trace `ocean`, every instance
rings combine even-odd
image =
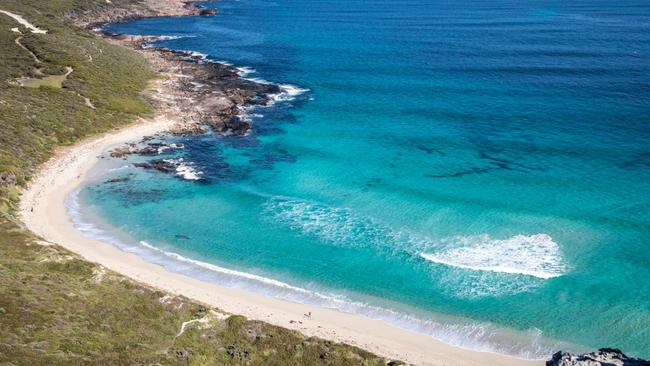
[[[379,319],[462,347],[541,359],[559,349],[581,352],[596,347],[617,347],[633,356],[650,357],[650,13],[650,2],[631,0],[530,1],[338,0],[241,0],[206,4],[219,10],[215,17],[155,18],[105,26],[109,32],[168,36],[153,45],[204,54],[208,59],[238,66],[245,77],[284,85],[285,94],[271,106],[249,110],[254,129],[246,136],[162,137],[183,147],[164,152],[167,159],[182,159],[183,167],[176,176],[135,168],[132,163],[152,158],[137,156],[100,163],[94,179],[67,201],[77,227],[88,235],[101,238],[174,271],[213,282],[304,303],[330,307]],[[109,179],[125,177],[129,180],[107,183]]]

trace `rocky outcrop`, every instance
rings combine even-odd
[[[141,1],[124,4],[121,6],[115,6],[109,1],[103,6],[78,7],[64,15],[65,17],[71,19],[79,26],[89,28],[99,27],[104,24],[109,23],[123,22],[138,19],[165,16],[181,16],[204,15],[212,15],[216,14],[216,10],[213,12],[208,8],[198,3],[206,0],[185,1],[171,0],[143,0]]]
[[[154,103],[158,103],[158,110],[165,110],[168,117],[179,121],[171,132],[178,135],[193,135],[202,134],[211,129],[215,132],[230,135],[244,135],[250,130],[251,124],[245,112],[249,107],[257,105],[268,105],[272,100],[272,96],[283,92],[279,86],[271,83],[261,83],[242,78],[239,71],[232,66],[207,60],[202,56],[191,53],[148,47],[149,43],[156,41],[159,37],[132,36],[103,34],[111,40],[140,50],[147,58],[154,69],[160,73],[169,76],[168,80],[162,84],[162,88],[153,99]]]
[[[174,149],[178,149],[183,148],[183,144],[169,144],[161,142],[147,142],[144,146],[133,143],[129,143],[124,146],[118,147],[110,151],[109,155],[114,158],[124,158],[129,155],[154,156],[162,154],[167,151]]]
[[[99,31],[101,35],[112,42],[136,49],[143,53],[155,70],[169,77],[159,91],[158,110],[176,109],[172,114],[180,121],[170,132],[181,135],[193,135],[205,133],[210,129],[221,134],[244,135],[251,129],[251,123],[243,112],[247,107],[255,105],[265,105],[271,101],[270,95],[281,93],[279,86],[268,83],[260,83],[242,78],[239,71],[234,67],[220,63],[210,62],[203,57],[192,53],[150,47],[151,42],[159,40],[161,37],[118,35]],[[133,5],[115,8],[110,11],[100,8],[74,12],[69,16],[76,24],[87,28],[100,30],[104,24],[158,16],[181,16],[196,15],[209,16],[217,14],[217,10],[200,4],[203,0],[188,1],[176,0],[144,0]]]
[[[215,15],[217,14],[217,10],[213,8],[209,8],[205,7],[200,10],[200,14],[198,15],[205,16],[210,16]]]
[[[578,355],[573,355],[569,353],[560,351],[554,354],[551,360],[546,362],[546,366],[650,366],[650,361],[633,358],[628,357],[618,349],[602,348],[595,352]]]

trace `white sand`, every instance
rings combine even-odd
[[[41,34],[46,34],[48,30],[44,30],[37,27],[31,23],[21,16],[17,14],[8,11],[2,10],[0,10],[0,13],[4,14],[12,18],[22,25],[29,29],[32,33]],[[16,31],[18,31],[17,28]]]
[[[61,151],[44,166],[23,196],[21,203],[21,214],[27,227],[48,241],[57,243],[91,261],[139,281],[168,292],[185,296],[219,308],[228,312],[298,330],[304,334],[352,344],[389,358],[394,358],[421,365],[493,365],[543,365],[542,361],[529,361],[507,356],[466,350],[445,344],[425,335],[401,329],[366,317],[284,301],[240,290],[220,286],[170,272],[159,266],[145,261],[136,255],[124,252],[113,245],[85,237],[75,229],[68,216],[65,201],[66,197],[83,183],[89,171],[98,160],[98,156],[114,146],[165,130],[172,126],[173,121],[159,116],[152,121],[144,121],[118,131],[85,141]],[[311,319],[304,316],[308,311],[312,313]],[[290,323],[291,320],[300,320],[302,324]]]

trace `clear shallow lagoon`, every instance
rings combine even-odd
[[[645,1],[476,1],[442,2],[425,0],[385,1],[248,0],[208,4],[221,10],[217,17],[148,19],[106,27],[110,31],[133,34],[178,36],[156,45],[194,51],[256,71],[246,76],[309,89],[292,100],[255,110],[253,134],[244,137],[169,138],[186,148],[169,152],[168,158],[183,158],[201,180],[140,170],[127,165],[144,157],[114,161],[70,203],[78,224],[91,235],[103,236],[172,270],[229,285],[376,317],[467,347],[539,358],[561,348],[577,351],[600,346],[619,347],[631,355],[650,357],[650,6]],[[129,182],[105,183],[107,179],[128,176]]]

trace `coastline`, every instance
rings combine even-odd
[[[75,229],[69,217],[65,203],[67,197],[82,184],[101,155],[111,149],[153,134],[166,132],[173,130],[187,133],[188,123],[181,124],[182,108],[176,108],[183,95],[166,100],[158,99],[156,116],[110,133],[82,141],[75,145],[61,150],[42,167],[22,196],[20,210],[23,221],[30,230],[48,241],[57,243],[91,261],[152,287],[191,298],[234,314],[238,314],[283,327],[297,330],[305,334],[354,345],[388,358],[393,358],[420,365],[541,365],[542,361],[532,361],[491,353],[472,351],[449,345],[423,334],[407,331],[380,321],[335,310],[299,304],[205,282],[186,276],[170,272],[135,255],[125,252],[110,244],[88,238]],[[158,88],[179,83],[183,76],[168,70],[162,74],[168,78],[164,81],[159,80]],[[196,10],[188,10],[186,14],[179,12],[176,16],[194,14]],[[312,312],[312,318],[303,317],[306,312]],[[159,55],[159,52],[141,52],[145,54]],[[151,64],[153,58],[147,57]],[[173,0],[167,2],[180,3]]]
[[[205,282],[183,275],[170,272],[133,254],[122,251],[113,245],[85,237],[75,229],[68,215],[65,201],[84,181],[100,156],[111,148],[152,134],[164,132],[174,125],[174,120],[159,116],[107,134],[86,140],[63,150],[43,166],[29,187],[23,194],[20,210],[23,221],[31,231],[50,242],[57,243],[91,261],[145,284],[171,293],[188,297],[233,314],[243,315],[249,318],[300,331],[304,334],[351,344],[388,358],[392,358],[419,365],[543,365],[542,361],[525,360],[509,356],[468,350],[446,344],[426,335],[409,331],[366,317],[344,313],[336,310],[304,305]],[[303,314],[311,311],[312,317],[307,319]]]

